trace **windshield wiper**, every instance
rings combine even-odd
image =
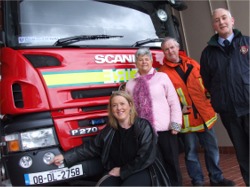
[[[53,45],[54,46],[62,46],[74,43],[79,41],[88,40],[106,39],[113,38],[117,38],[117,37],[121,38],[124,36],[110,35],[78,35],[80,36],[75,36],[63,38],[57,40]]]
[[[156,38],[152,39],[148,38],[150,39],[141,40],[136,42],[131,46],[133,47],[137,47],[148,43],[161,42],[163,41],[163,38]]]

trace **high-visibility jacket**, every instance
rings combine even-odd
[[[204,123],[209,130],[215,123],[217,119],[217,115],[211,105],[210,100],[206,95],[206,93],[200,73],[200,67],[199,63],[192,59],[186,56],[180,56],[182,62],[178,64],[171,62],[164,58],[164,63],[159,69],[159,71],[167,73],[173,84],[179,97],[182,106],[193,106],[189,110],[190,113],[183,115],[183,124],[182,128],[181,133],[196,132],[200,132],[204,131]]]

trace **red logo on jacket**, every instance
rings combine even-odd
[[[246,54],[248,51],[248,46],[241,46],[240,51],[242,54]]]

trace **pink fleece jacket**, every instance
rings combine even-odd
[[[152,102],[153,111],[154,125],[156,131],[166,131],[170,130],[170,123],[173,122],[180,124],[182,124],[182,114],[180,102],[174,87],[170,79],[167,75],[167,74],[160,72],[156,72],[154,76],[148,81],[149,87],[149,91],[151,96]],[[130,79],[126,84],[126,91],[133,96],[133,91],[136,83],[135,79]],[[154,68],[153,67],[149,72],[150,75],[154,72]],[[141,75],[137,72],[135,76],[135,77],[139,77]]]

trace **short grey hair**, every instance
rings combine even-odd
[[[163,45],[167,42],[172,40],[173,41],[174,41],[177,47],[180,48],[180,45],[178,41],[176,41],[178,40],[172,37],[167,37],[165,38],[164,38],[161,44],[161,48],[163,49]]]
[[[139,56],[144,56],[145,55],[149,56],[150,60],[153,60],[152,54],[149,48],[143,47],[141,48],[140,48],[136,51],[135,56],[135,60],[136,62]]]
[[[218,9],[214,9],[212,13],[212,16],[214,16],[215,12],[220,11],[218,10],[223,10],[227,12],[229,17],[232,18],[231,12],[227,9],[223,8],[216,8]]]

